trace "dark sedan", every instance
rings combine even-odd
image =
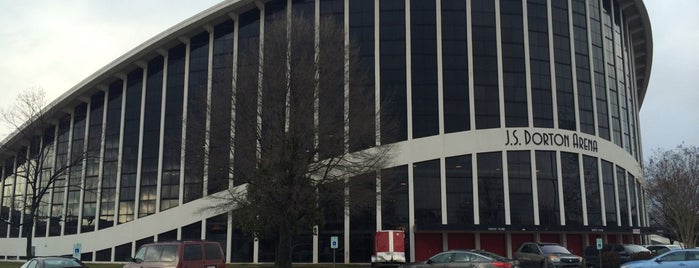
[[[36,257],[29,260],[23,264],[20,268],[88,268],[79,261],[73,258],[63,257]]]
[[[449,250],[435,255],[423,262],[416,262],[402,265],[401,267],[407,268],[440,267],[452,267],[493,268],[519,268],[518,262],[487,251],[479,250]]]

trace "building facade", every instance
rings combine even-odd
[[[359,47],[356,63],[372,77],[365,83],[344,85],[347,92],[356,87],[369,88],[375,102],[387,102],[390,109],[375,109],[381,118],[398,118],[398,131],[384,134],[384,121],[347,107],[351,124],[373,124],[377,134],[366,142],[348,130],[348,149],[361,150],[376,145],[393,144],[396,151],[389,168],[375,172],[377,189],[393,189],[396,198],[378,200],[370,211],[329,214],[325,226],[309,227],[309,232],[294,239],[294,262],[333,262],[330,236],[340,237],[336,259],[348,263],[369,263],[375,230],[405,229],[410,260],[422,260],[439,251],[454,248],[479,248],[510,256],[520,243],[530,241],[558,242],[579,254],[598,237],[610,243],[644,243],[648,222],[644,200],[639,110],[647,88],[652,60],[652,40],[649,18],[642,0],[304,0],[260,1],[225,1],[161,33],[93,74],[54,102],[45,111],[56,123],[36,142],[27,142],[15,134],[3,140],[0,192],[1,218],[11,222],[22,222],[24,200],[33,194],[20,175],[33,150],[48,148],[54,161],[68,158],[76,152],[99,156],[100,161],[84,161],[54,188],[40,208],[41,214],[32,230],[0,224],[0,258],[15,259],[24,254],[25,235],[33,235],[36,255],[68,255],[79,242],[83,261],[124,261],[143,243],[179,239],[204,239],[220,241],[229,263],[273,262],[275,242],[246,235],[232,226],[233,213],[217,214],[207,208],[218,202],[211,196],[237,185],[235,175],[221,172],[251,150],[232,139],[216,139],[202,133],[244,133],[236,124],[240,114],[207,114],[206,105],[236,106],[236,102],[220,103],[213,99],[248,99],[236,74],[244,66],[237,62],[239,51],[249,51],[252,43],[264,50],[265,25],[279,14],[334,17],[345,28],[345,43]],[[200,155],[225,156],[205,159]]]

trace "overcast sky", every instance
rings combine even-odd
[[[46,90],[49,103],[100,68],[159,33],[221,1],[221,0],[124,0],[119,1],[101,0],[36,0],[26,1],[0,0],[0,103],[0,107],[8,107],[19,91],[34,87],[40,87]],[[689,145],[699,145],[699,54],[699,18],[696,14],[699,9],[699,0],[645,0],[650,17],[653,34],[653,63],[649,87],[641,111],[641,132],[645,157],[658,148],[670,149],[682,143]],[[0,137],[4,137],[9,131],[0,128]]]

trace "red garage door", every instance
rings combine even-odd
[[[480,239],[481,249],[495,253],[504,256],[506,255],[506,240],[504,234],[480,234]]]
[[[453,234],[448,234],[448,249],[475,249],[474,234],[468,233],[467,233],[451,233]]]
[[[421,234],[417,233],[415,235],[415,261],[423,261],[436,254],[442,251],[442,234],[426,233]]]
[[[582,256],[583,252],[583,239],[581,234],[569,234],[566,236],[567,242],[567,247],[572,253],[577,255]]]

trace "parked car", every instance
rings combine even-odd
[[[572,254],[567,248],[555,243],[538,243],[530,242],[521,244],[514,253],[514,258],[519,261],[520,265],[524,267],[582,267],[583,263],[583,257]]]
[[[655,256],[662,254],[671,250],[682,249],[682,247],[678,245],[646,245],[643,247],[645,247],[651,251]]]
[[[88,268],[78,260],[71,257],[36,257],[29,260],[20,266],[20,268]]]
[[[199,268],[225,268],[225,261],[222,249],[218,242],[204,241],[176,241],[172,242],[158,242],[144,245],[139,248],[135,256],[127,263],[122,267],[127,268],[169,268],[176,267]]]
[[[699,267],[699,249],[675,249],[677,250],[672,250],[650,259],[646,260],[641,260],[628,262],[621,265],[621,268],[630,268],[653,267],[661,268],[672,267]]]
[[[633,260],[642,259],[647,259],[653,256],[650,250],[642,246],[633,244],[605,244],[601,250],[602,256],[611,252],[615,253],[618,257],[618,264],[622,264]],[[600,250],[596,250],[596,244],[585,248],[583,252],[583,255],[586,267],[600,267]]]
[[[456,268],[460,267],[483,268],[519,268],[518,262],[504,257],[491,252],[480,250],[451,250],[439,253],[422,262],[415,262],[401,265],[400,267],[407,268],[443,267],[452,267]]]

